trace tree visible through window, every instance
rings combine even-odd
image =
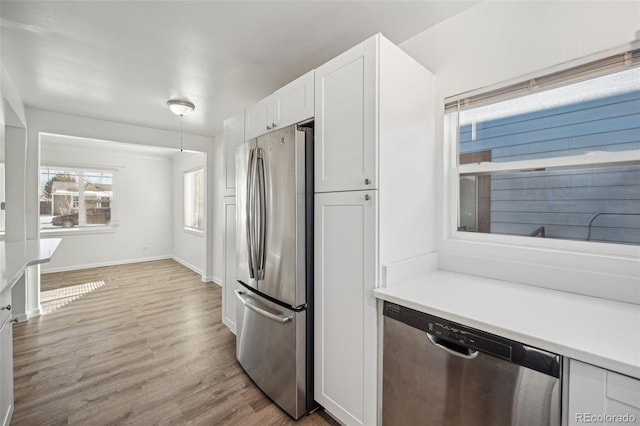
[[[113,172],[74,168],[58,167],[41,167],[40,172],[40,219],[41,229],[49,229],[107,225],[111,223],[111,206],[113,198]]]
[[[197,170],[189,171],[184,173],[184,227],[187,229],[202,231],[204,228],[204,171],[202,168]]]

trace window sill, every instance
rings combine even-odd
[[[183,229],[185,233],[197,236],[203,237],[204,235],[204,230],[197,229],[193,228],[184,227]]]
[[[502,241],[484,241],[479,234],[477,239],[468,238],[462,239],[449,238],[439,241],[438,264],[439,269],[500,280],[525,284],[566,292],[630,303],[640,304],[637,275],[640,259],[637,255],[637,246],[615,248],[636,250],[635,256],[624,253],[598,253],[572,248],[579,246],[578,241],[546,241],[560,244],[542,245],[532,244],[527,246],[519,244],[522,239],[539,241],[546,239],[525,237],[515,237],[508,243]],[[602,246],[617,246],[610,244],[587,243]]]
[[[40,229],[40,235],[43,236],[52,237],[50,236],[60,237],[76,235],[85,235],[98,234],[115,233],[118,227],[112,226],[100,226],[98,227],[77,228],[55,229]]]

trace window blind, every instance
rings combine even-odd
[[[470,96],[458,95],[445,100],[445,113],[468,109],[503,101],[589,79],[608,74],[628,68],[640,66],[640,48],[595,61],[556,72],[536,78],[526,80],[494,90]]]

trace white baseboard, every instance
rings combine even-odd
[[[125,264],[145,262],[158,260],[173,259],[175,258],[170,255],[161,255],[163,256],[146,257],[144,258],[128,259],[103,262],[89,264],[68,266],[64,267],[52,268],[44,270],[43,271],[41,267],[41,273],[46,274],[60,272],[64,272],[85,269],[108,266],[112,266]]]
[[[69,266],[65,267],[53,268],[45,270],[41,270],[42,275],[43,274],[72,271],[100,267],[145,262],[159,260],[171,259],[190,269],[200,275],[203,282],[212,282],[221,287],[222,287],[223,280],[218,277],[212,275],[210,276],[205,276],[200,268],[198,268],[182,259],[173,255],[164,255],[160,256],[115,261],[103,262],[90,264]],[[40,308],[35,315],[40,315]]]
[[[13,319],[17,319],[19,323],[20,322],[23,322],[28,321],[28,320],[31,316],[29,314],[25,313],[21,313],[13,315]]]
[[[202,281],[205,282],[209,282],[222,286],[222,285],[219,280],[219,279],[211,275],[207,276],[203,275],[202,277]]]
[[[7,413],[5,418],[3,420],[2,426],[10,426],[11,421],[13,412],[14,410],[14,405],[12,400],[12,404],[9,407],[9,409]]]
[[[174,255],[173,257],[172,255],[172,259],[186,267],[193,271],[202,276],[203,275],[203,271],[199,268],[198,268],[186,261]]]
[[[236,335],[236,325],[235,323],[231,323],[227,318],[223,318],[222,320],[223,324],[225,324],[231,332],[232,334]]]

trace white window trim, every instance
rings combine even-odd
[[[182,219],[183,231],[187,233],[200,236],[204,235],[206,224],[206,176],[205,167],[201,165],[184,171],[183,172],[183,198],[182,215]],[[185,203],[186,193],[184,193],[184,188],[187,174],[189,174],[198,171],[202,171],[203,175],[203,206],[202,219],[203,223],[202,228],[193,227],[185,225],[186,218],[185,217]]]
[[[116,168],[97,165],[72,163],[54,162],[46,162],[40,164],[38,171],[38,178],[39,180],[41,168],[51,168],[60,169],[77,172],[84,171],[88,171],[107,172],[112,174],[112,198],[110,202],[111,208],[111,219],[108,225],[97,225],[90,226],[84,225],[76,227],[64,229],[50,228],[44,229],[38,226],[40,234],[45,234],[50,237],[59,236],[80,235],[110,233],[115,232],[119,226],[119,222],[117,196],[117,179],[118,171],[125,167],[118,167]]]
[[[456,118],[456,114],[446,114],[441,109],[443,128],[443,163],[442,232],[438,246],[441,268],[469,274],[534,285],[591,296],[640,304],[640,247],[632,245],[571,240],[559,240],[519,236],[458,231],[459,176],[463,174],[503,172],[532,168],[568,167],[586,165],[622,165],[640,160],[640,150],[620,152],[597,152],[583,155],[502,163],[486,163],[458,165],[458,147],[457,132],[451,132],[458,124],[449,122]],[[570,62],[571,66],[581,65],[623,50],[622,47]],[[443,103],[501,87],[496,85],[490,89],[486,88],[444,99]],[[546,268],[540,279],[531,273],[537,268]],[[557,281],[549,280],[548,274],[558,277]],[[544,75],[549,72],[544,70],[535,74]],[[512,84],[513,79],[501,86]],[[557,65],[552,71],[560,69]]]

